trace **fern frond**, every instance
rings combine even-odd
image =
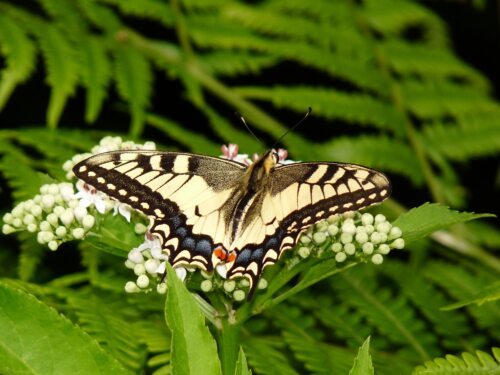
[[[45,11],[52,19],[53,21],[62,31],[67,33],[66,36],[70,39],[78,41],[79,37],[84,33],[86,26],[85,20],[77,10],[73,1],[61,0],[37,0],[37,1]]]
[[[384,52],[388,55],[388,61],[391,67],[399,74],[410,77],[416,73],[425,79],[442,79],[444,78],[461,79],[469,82],[486,94],[489,89],[489,83],[480,73],[454,56],[450,51],[440,48],[431,48],[425,45],[414,44],[405,43],[398,40],[386,40],[383,45]]]
[[[366,40],[354,27],[352,23],[344,22],[332,22],[332,20],[322,20],[320,14],[315,14],[315,17],[304,17],[304,14],[288,14],[280,10],[276,10],[269,4],[264,3],[261,7],[252,7],[233,4],[222,9],[221,14],[226,19],[243,24],[247,27],[262,34],[271,35],[293,40],[313,43],[327,51],[331,51],[338,55],[355,59],[373,60],[373,53]],[[338,11],[339,5],[347,7],[346,4],[339,4],[334,8]]]
[[[29,78],[33,72],[35,65],[36,57],[35,46],[28,36],[25,30],[10,18],[4,15],[0,14],[0,54],[6,58],[6,67],[0,72],[0,110],[2,109],[16,86]]]
[[[95,121],[101,109],[103,102],[107,95],[107,88],[111,78],[111,69],[109,60],[107,54],[107,50],[103,42],[96,38],[88,36],[83,38],[79,41],[81,47],[79,55],[80,61],[80,70],[82,79],[82,83],[86,88],[86,107],[85,120],[90,123]]]
[[[413,374],[425,374],[429,375],[448,374],[500,374],[500,348],[492,348],[492,352],[493,356],[485,352],[477,350],[475,354],[467,353],[462,353],[461,358],[450,354],[446,355],[445,358],[437,358],[431,361],[429,361],[414,369]]]
[[[309,336],[300,334],[295,331],[289,330],[283,332],[283,338],[294,354],[297,359],[304,364],[305,368],[314,374],[347,374],[351,368],[354,357],[354,351],[334,347],[314,340]]]
[[[39,193],[40,186],[47,183],[52,183],[53,181],[50,177],[37,171],[34,166],[32,160],[27,157],[24,153],[7,142],[0,140],[0,153],[4,154],[0,161],[0,171],[13,191],[12,194],[15,201],[18,202],[29,199]]]
[[[362,12],[371,27],[383,34],[387,36],[399,36],[409,27],[420,27],[424,34],[425,41],[430,44],[443,47],[449,44],[445,25],[438,17],[428,9],[417,3],[409,1],[402,2],[397,0],[371,0],[366,2]],[[398,12],[394,11],[396,5]]]
[[[275,65],[277,61],[276,57],[272,55],[251,53],[244,51],[216,51],[198,56],[199,61],[207,71],[217,76],[224,76],[231,77],[244,74],[257,74],[266,68]]]
[[[493,282],[494,279],[487,277],[485,273],[479,274],[473,274],[465,269],[449,263],[434,261],[428,263],[425,270],[423,271],[423,275],[437,285],[445,290],[450,296],[459,301],[471,297],[486,284]],[[467,311],[472,315],[477,325],[481,328],[488,329],[490,334],[494,336],[497,340],[500,339],[500,322],[497,317],[500,306],[500,301],[497,301],[479,306],[471,305],[466,307]]]
[[[473,87],[443,82],[444,81],[420,82],[407,80],[401,82],[401,86],[406,102],[407,107],[412,113],[422,119],[431,119],[442,118],[450,115],[457,117],[468,115],[478,115],[499,113],[500,106],[489,98],[482,92]]]
[[[355,273],[345,272],[330,285],[341,295],[342,299],[365,316],[365,318],[394,343],[406,346],[411,351],[407,354],[415,358],[428,359],[433,354],[437,353],[437,347],[436,338],[430,334],[423,322],[416,317],[407,300],[402,296],[393,297],[390,291],[383,289],[374,290],[373,282],[368,282],[360,271]]]
[[[496,281],[488,285],[477,292],[472,296],[464,300],[450,305],[441,309],[448,311],[462,307],[467,305],[474,304],[480,305],[500,299],[500,281]]]
[[[138,136],[142,133],[145,117],[145,111],[149,104],[152,90],[152,84],[153,76],[149,62],[144,56],[134,49],[125,48],[118,48],[114,50],[115,70],[115,79],[120,96],[129,103],[132,114],[132,121],[130,130],[131,136]]]
[[[173,120],[151,114],[146,115],[146,122],[177,142],[194,151],[211,155],[218,151],[219,145],[209,140],[204,136],[198,133],[190,131]]]
[[[243,340],[243,347],[248,359],[249,363],[256,373],[264,375],[273,375],[277,373],[287,375],[299,375],[292,366],[289,361],[283,353],[284,346],[281,337],[271,338],[245,337]]]
[[[483,157],[500,153],[500,111],[495,111],[497,112],[483,116],[479,115],[475,115],[460,119],[459,124],[450,124],[448,125],[437,123],[425,126],[422,131],[425,147],[435,150],[452,160],[464,161],[476,157]]]
[[[304,86],[276,86],[272,88],[264,87],[239,87],[235,91],[247,98],[252,99],[270,101],[277,107],[291,109],[301,113],[304,113],[304,103],[312,107],[315,115],[319,115],[329,119],[342,119],[352,123],[368,126],[373,126],[400,135],[404,134],[404,120],[401,114],[392,107],[370,96],[362,94],[349,94],[330,89]]]
[[[67,100],[74,92],[78,81],[78,76],[79,66],[76,52],[64,34],[52,25],[40,23],[36,31],[36,36],[45,61],[47,73],[46,79],[52,90],[47,113],[47,124],[52,128],[56,127]]]
[[[265,38],[245,29],[240,25],[223,21],[220,17],[208,16],[192,16],[187,19],[189,29],[195,43],[201,47],[208,48],[247,50],[264,53],[273,54],[285,60],[291,60],[327,73],[334,77],[342,78],[360,87],[380,93],[385,93],[387,89],[386,81],[371,64],[363,60],[356,60],[349,57],[337,55],[322,48],[300,41],[291,41]]]
[[[318,146],[322,156],[327,160],[335,160],[366,165],[402,175],[408,178],[414,184],[418,186],[423,183],[423,177],[421,170],[413,152],[408,146],[401,142],[384,136],[361,136],[356,138],[350,137],[342,137]]]
[[[103,30],[109,34],[114,34],[122,27],[122,23],[118,16],[111,8],[96,2],[93,0],[78,0],[78,6],[83,15],[92,25],[101,30]]]
[[[17,267],[19,278],[24,281],[29,281],[35,274],[38,266],[42,260],[42,258],[46,251],[46,248],[37,242],[36,237],[34,234],[27,232],[22,232],[18,235],[20,242],[20,250],[18,268]]]
[[[415,270],[399,261],[390,261],[382,267],[382,272],[389,275],[400,288],[403,293],[422,313],[429,321],[433,323],[434,329],[446,340],[445,345],[448,347],[455,348],[459,347],[460,338],[470,332],[470,328],[467,323],[466,316],[455,311],[451,311],[445,312],[440,309],[449,302],[442,293],[431,284],[425,281]]]
[[[116,7],[125,15],[156,20],[167,26],[173,25],[175,21],[174,13],[170,6],[161,1],[149,0],[142,0],[139,2],[115,0],[101,0],[102,3],[108,4]]]
[[[109,294],[102,299],[95,294],[81,295],[74,293],[70,293],[66,295],[66,300],[71,309],[75,311],[80,325],[87,332],[97,340],[105,350],[109,351],[113,356],[129,369],[137,371],[142,368],[146,358],[146,352],[139,339],[132,324],[123,312],[127,310],[127,305],[119,298],[113,300]]]

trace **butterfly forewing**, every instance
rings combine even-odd
[[[230,218],[238,188],[238,184],[244,171],[244,166],[238,163],[222,159],[199,155],[150,151],[121,151],[95,155],[75,166],[74,171],[77,177],[113,198],[127,204],[149,216],[152,222],[149,230],[159,238],[163,249],[167,251],[171,264],[195,265],[207,270],[212,270],[212,255],[214,247],[227,243],[226,236]]]

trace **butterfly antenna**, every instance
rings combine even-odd
[[[241,115],[237,112],[235,112],[235,114],[240,120],[244,125],[249,132],[258,142],[262,144],[262,142],[255,134],[247,124],[243,116]]]
[[[289,133],[299,126],[301,124],[308,118],[312,111],[312,107],[308,107],[308,111],[307,112],[302,119],[298,121],[295,125],[290,128],[275,142],[271,148],[272,149],[278,144],[279,144],[282,139]]]

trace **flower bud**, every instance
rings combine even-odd
[[[211,280],[207,280],[207,279],[203,281],[202,280],[200,287],[203,292],[208,292],[212,290],[213,285]]]
[[[343,248],[344,252],[348,255],[354,255],[356,250],[355,245],[351,243],[346,243]]]
[[[134,273],[138,276],[142,275],[146,273],[146,270],[144,264],[140,263],[138,264],[136,264],[134,268]]]
[[[300,257],[305,259],[306,258],[310,255],[311,250],[307,247],[300,247],[298,251],[298,254]]]
[[[136,283],[139,288],[143,288],[143,289],[148,287],[149,285],[150,280],[149,279],[145,274],[141,274],[143,275],[138,276]]]
[[[379,265],[383,263],[383,256],[379,254],[374,254],[371,259],[372,263]]]
[[[235,290],[233,293],[233,299],[238,302],[243,301],[245,298],[245,292],[242,290]]]
[[[340,252],[342,249],[342,244],[337,242],[336,242],[331,245],[331,250],[336,253]]]
[[[324,242],[326,239],[326,234],[323,232],[317,232],[313,234],[313,239],[316,244],[320,244]]]
[[[167,284],[164,282],[157,285],[157,292],[160,294],[165,294],[167,290]]]
[[[130,281],[125,284],[125,291],[128,293],[136,293],[140,291],[140,290],[136,284],[134,282]]]
[[[257,289],[262,290],[267,288],[268,284],[267,280],[265,278],[261,278],[258,282]]]
[[[369,242],[367,242],[362,245],[362,249],[364,254],[368,255],[372,254],[374,250],[374,246],[373,243]]]
[[[361,217],[361,222],[364,226],[373,224],[374,220],[374,216],[368,213],[363,213]]]
[[[377,252],[380,254],[385,255],[389,254],[390,250],[390,248],[387,244],[383,243],[378,247]]]
[[[224,290],[229,293],[233,291],[235,291],[234,290],[236,286],[236,282],[233,280],[226,280],[225,282],[224,280],[223,286]]]
[[[82,225],[84,229],[89,229],[93,226],[95,222],[95,218],[91,215],[85,215],[82,220]]]
[[[396,249],[403,249],[405,245],[404,239],[402,238],[398,238],[392,242],[391,246]]]
[[[76,228],[72,230],[72,234],[75,239],[83,239],[85,232],[83,228]]]
[[[335,256],[335,258],[336,262],[341,263],[345,261],[347,257],[345,253],[341,252],[338,252]]]

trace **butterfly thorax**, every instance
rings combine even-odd
[[[242,193],[231,216],[229,223],[231,228],[230,232],[231,236],[230,242],[233,242],[239,233],[243,231],[245,226],[252,222],[252,216],[258,211],[257,208],[260,208],[264,196],[271,187],[271,174],[278,161],[278,157],[275,150],[270,150],[254,163],[249,166],[242,177],[240,189]]]

